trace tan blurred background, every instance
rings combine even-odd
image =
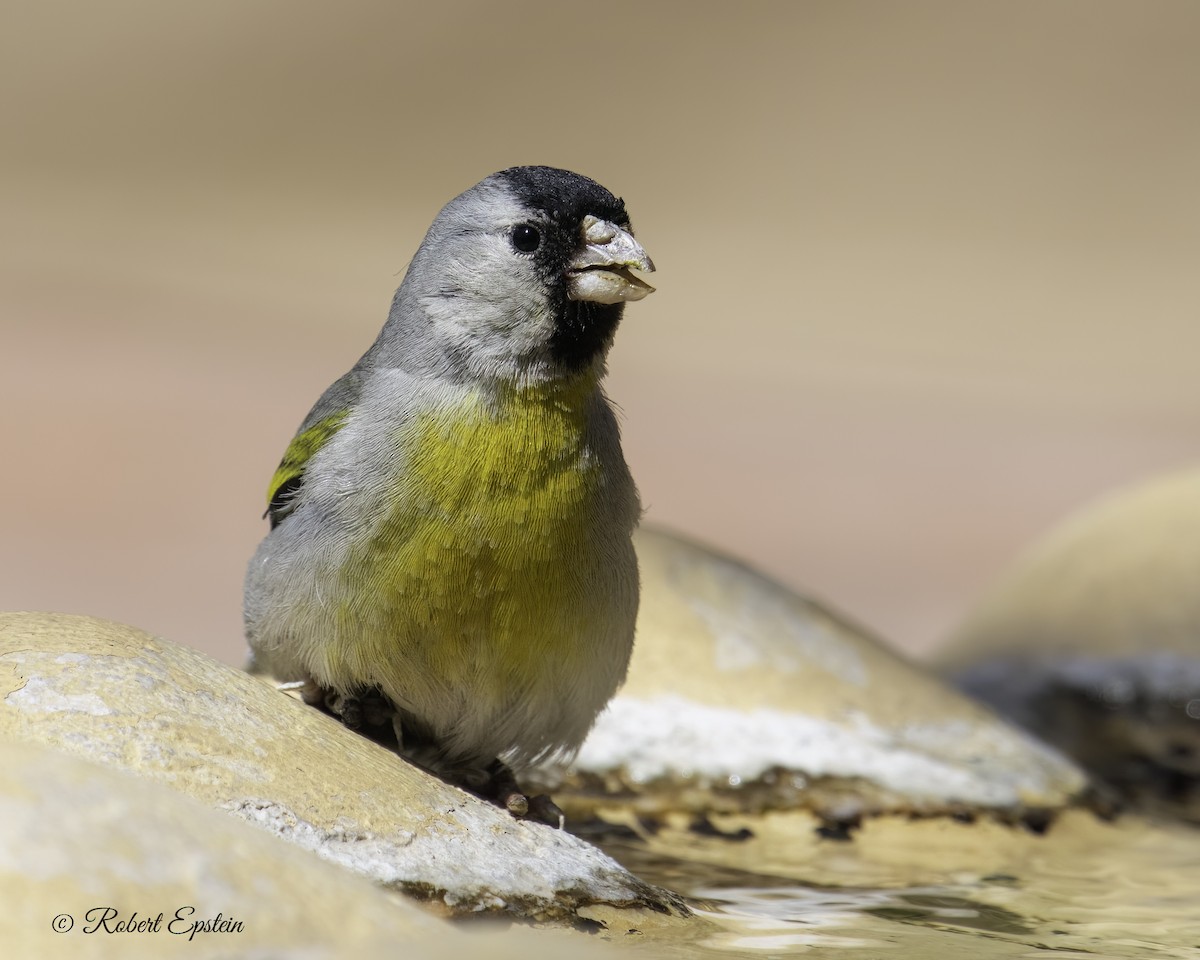
[[[640,237],[659,265],[656,296],[630,310],[611,358],[610,393],[624,410],[626,449],[653,520],[698,535],[830,600],[914,652],[933,645],[1016,551],[1070,508],[1115,484],[1194,461],[1200,428],[1200,3],[1063,0],[1056,2],[532,3],[58,2],[8,2],[0,24],[0,437],[0,607],[86,612],[122,620],[239,661],[241,570],[261,534],[264,485],[308,405],[373,339],[410,255],[441,203],[495,169],[532,161],[589,173],[627,199]]]

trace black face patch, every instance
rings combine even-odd
[[[564,299],[549,345],[552,357],[566,369],[573,372],[583,369],[594,360],[596,356],[609,346],[621,319],[624,304],[606,304]]]
[[[605,304],[569,300],[567,293],[567,266],[580,248],[583,219],[589,214],[630,230],[630,222],[622,200],[591,179],[569,171],[545,166],[526,166],[507,169],[494,176],[503,180],[526,208],[546,218],[549,227],[532,257],[546,285],[555,308],[556,326],[549,343],[552,358],[571,372],[584,368],[609,346],[623,313],[623,304]]]

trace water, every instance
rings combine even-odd
[[[1129,816],[1107,824],[1082,811],[1064,815],[1043,836],[989,822],[914,821],[892,818],[868,822],[849,842],[816,838],[811,820],[798,813],[718,823],[728,837],[700,835],[682,819],[652,833],[635,825],[635,833],[600,841],[602,846],[641,875],[693,897],[705,931],[680,946],[683,955],[699,957],[916,958],[1129,958],[1200,958],[1200,830],[1184,825]]]

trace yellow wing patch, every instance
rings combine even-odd
[[[292,440],[270,482],[267,494],[268,505],[272,504],[280,490],[288,483],[301,477],[309,461],[343,425],[348,417],[349,411],[343,410],[324,418],[296,435]]]

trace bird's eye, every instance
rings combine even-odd
[[[519,224],[513,228],[511,236],[512,245],[518,251],[528,253],[535,251],[540,244],[541,236],[537,228],[530,224]]]

